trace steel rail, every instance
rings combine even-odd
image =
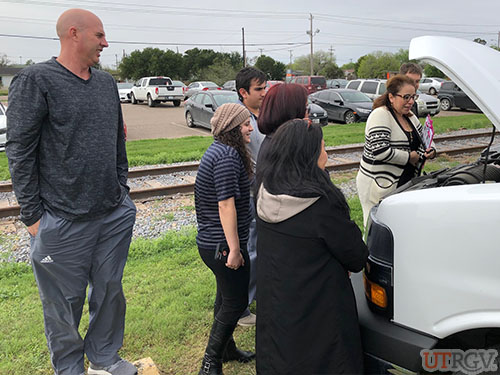
[[[190,194],[194,192],[194,183],[187,183],[185,184],[173,185],[161,187],[150,188],[131,190],[130,195],[132,199],[145,199],[157,196],[168,196],[178,194]],[[442,154],[453,155],[472,153],[483,150],[488,145],[484,144],[482,145],[471,146],[455,149],[447,149],[438,151],[437,155],[444,155]],[[335,172],[355,169],[359,167],[359,161],[349,161],[351,162],[331,163],[327,164],[326,169],[330,172]],[[0,207],[0,218],[19,215],[20,208],[17,204],[12,206],[4,207]]]
[[[131,178],[135,178],[147,176],[155,176],[169,174],[178,172],[197,171],[200,162],[191,162],[177,165],[171,165],[162,167],[158,167],[135,169],[129,170],[128,177]],[[450,141],[487,137],[491,135],[491,131],[484,132],[468,134],[454,135],[437,136],[433,139],[437,142]],[[356,152],[362,152],[363,148],[363,145],[347,145],[345,146],[327,147],[326,150],[328,155],[341,154]],[[8,192],[12,191],[12,186],[9,180],[8,182],[0,183],[0,192]],[[344,169],[338,169],[341,170],[350,169],[347,162]],[[448,155],[453,151],[447,150]]]

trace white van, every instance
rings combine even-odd
[[[486,183],[476,183],[453,186],[413,189],[388,196],[372,209],[365,233],[370,254],[363,274],[353,275],[352,280],[356,295],[363,345],[366,356],[366,373],[412,374],[436,371],[426,366],[425,357],[430,355],[453,356],[455,367],[447,369],[448,373],[463,374],[477,374],[485,368],[466,369],[465,354],[478,355],[492,353],[496,357],[490,369],[499,368],[500,332],[500,240],[496,236],[500,228],[500,183],[485,174]],[[445,73],[475,102],[496,128],[500,130],[500,53],[489,47],[470,41],[455,38],[426,36],[412,39],[409,51],[410,59],[420,60],[435,66]],[[497,173],[498,161],[487,166]],[[500,374],[500,369],[487,374]],[[484,364],[479,361],[476,367]]]

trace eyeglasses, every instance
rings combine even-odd
[[[406,102],[410,101],[412,98],[415,102],[419,97],[419,95],[417,94],[412,95],[408,94],[403,95],[397,94],[394,95],[400,97]]]

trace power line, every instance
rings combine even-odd
[[[157,45],[190,46],[221,46],[232,47],[241,46],[241,43],[189,43],[167,42],[131,41],[123,41],[109,40],[108,43],[115,44],[147,45]],[[60,40],[56,37],[49,37],[28,35],[10,34],[6,34],[0,33],[0,37],[5,37],[26,39],[49,40]],[[282,42],[280,43],[246,43],[247,46],[288,46],[285,48],[289,48],[289,46],[300,46],[308,42]]]
[[[83,3],[89,4],[94,3],[99,5],[90,5],[89,8],[98,10],[116,12],[154,14],[174,14],[179,15],[207,17],[208,16],[214,17],[249,18],[289,19],[303,19],[306,15],[299,13],[283,12],[272,14],[267,12],[232,10],[221,10],[193,8],[182,8],[183,10],[177,10],[172,7],[159,6],[155,6],[143,4],[131,7],[118,3],[72,0],[65,0],[65,2],[55,2],[40,0],[0,0],[0,2],[18,3],[68,8],[68,2],[73,2],[79,5]],[[101,5],[103,4],[110,4],[111,6]]]
[[[341,19],[334,19],[324,18],[318,15],[318,19],[328,22],[340,23],[359,26],[367,26],[383,28],[396,29],[427,32],[434,33],[461,34],[469,35],[472,33],[491,35],[496,34],[496,32],[474,31],[460,31],[448,30],[433,28],[432,29],[420,28],[412,26],[405,26],[384,24],[378,23],[358,21],[353,21]]]
[[[339,15],[322,14],[317,16],[318,19],[334,19],[335,21],[342,20],[357,20],[376,21],[394,23],[414,24],[421,25],[447,26],[454,27],[498,27],[498,24],[484,25],[486,24],[466,24],[462,23],[456,24],[452,24],[440,22],[434,22],[416,21],[413,19],[407,20],[403,20],[380,18],[358,17]]]

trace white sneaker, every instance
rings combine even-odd
[[[131,363],[121,358],[120,360],[113,364],[109,366],[102,367],[91,363],[88,370],[88,375],[137,375],[137,368]]]
[[[256,315],[252,313],[250,313],[250,314],[246,316],[239,319],[238,321],[238,325],[246,327],[250,326],[254,326],[256,323]]]

